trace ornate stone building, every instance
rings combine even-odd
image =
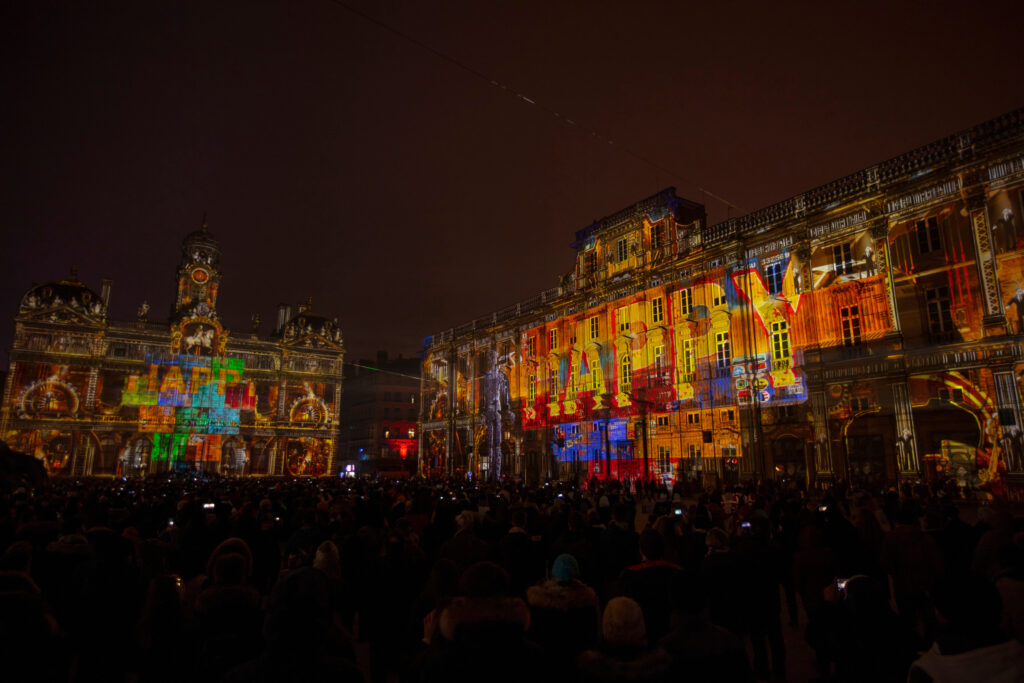
[[[135,321],[113,321],[106,317],[112,283],[106,279],[99,295],[77,279],[74,270],[68,279],[32,287],[24,296],[18,311],[0,418],[0,433],[10,447],[42,459],[51,475],[140,475],[175,470],[202,470],[234,475],[259,474],[325,475],[334,472],[344,349],[338,322],[313,313],[311,302],[299,306],[295,317],[282,305],[273,335],[261,337],[257,315],[250,333],[232,334],[224,328],[216,310],[221,284],[219,245],[204,226],[184,238],[175,299],[168,321],[150,321],[148,303],[141,304]]]
[[[1024,110],[1019,110],[742,217],[707,226],[703,207],[666,190],[576,232],[574,266],[552,290],[425,339],[422,375],[421,466],[424,472],[522,475],[532,477],[583,475],[731,480],[768,476],[813,482],[839,478],[876,482],[947,476],[1001,495],[1020,488],[1022,472],[1021,376],[1024,369],[1024,198]]]

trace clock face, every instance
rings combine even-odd
[[[191,277],[194,282],[201,284],[207,282],[209,278],[209,273],[205,270],[201,268],[197,268],[191,272]]]

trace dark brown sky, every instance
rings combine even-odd
[[[229,328],[248,330],[249,312],[260,311],[267,330],[277,303],[313,296],[317,311],[340,318],[352,359],[382,348],[409,353],[419,349],[423,337],[538,293],[571,267],[573,231],[668,186],[699,202],[698,184],[752,211],[1024,104],[1024,2],[711,3],[402,1],[349,0],[359,10],[617,141],[609,146],[327,0],[276,2],[10,2],[0,10],[4,105],[0,109],[0,227],[0,344],[9,347],[17,303],[31,283],[62,278],[76,262],[81,279],[98,289],[101,276],[114,277],[113,315],[129,319],[144,298],[158,314],[170,307],[181,238],[208,212],[210,229],[222,243],[224,280],[219,306]],[[680,174],[674,176],[639,162],[619,149],[625,146]],[[724,206],[708,201],[712,222],[726,217]]]

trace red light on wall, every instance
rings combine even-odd
[[[399,450],[400,456],[403,460],[406,458],[408,450],[408,446],[402,445]]]

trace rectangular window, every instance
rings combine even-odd
[[[624,332],[629,331],[630,327],[629,310],[629,306],[623,306],[617,310],[616,316],[618,325],[618,332]]]
[[[531,404],[535,402],[536,398],[536,379],[534,375],[529,375],[528,380],[528,399]]]
[[[687,414],[687,424],[694,425],[700,425],[700,412],[691,412]]]
[[[591,369],[591,391],[598,393],[603,393],[604,389],[601,367],[598,363],[594,363]]]
[[[660,297],[656,297],[652,302],[652,323],[657,324],[663,322],[664,318],[663,309],[663,299]]]
[[[701,457],[701,448],[698,446],[691,443],[688,447],[688,452],[689,458],[694,459]]]
[[[684,319],[690,317],[692,310],[692,295],[691,290],[689,288],[677,291],[678,301],[678,312],[677,319]]]
[[[558,330],[554,328],[549,330],[549,351],[553,352],[557,350],[558,346]]]
[[[691,375],[695,373],[695,358],[693,348],[693,339],[685,339],[682,341],[683,361],[683,372],[687,375]]]
[[[658,415],[657,418],[657,426],[669,426],[670,420],[669,415]]]
[[[661,384],[664,378],[663,371],[664,347],[662,344],[654,348],[654,361],[656,377],[656,384]]]
[[[735,446],[731,445],[723,445],[721,450],[723,458],[731,460],[737,458],[737,450]]]
[[[726,422],[734,422],[734,410],[730,408],[731,409],[726,409],[721,411],[721,419]]]
[[[535,357],[536,353],[536,339],[533,335],[527,338],[527,353],[528,357]]]
[[[659,446],[658,451],[658,466],[660,474],[666,474],[670,472],[671,466],[671,448],[666,446]]]
[[[724,289],[716,287],[713,294],[713,307],[719,307],[727,305],[727,298]]]
[[[919,250],[921,254],[933,252],[941,248],[941,235],[936,217],[931,217],[927,219],[916,222]]]
[[[715,334],[716,342],[716,363],[718,368],[728,368],[731,362],[731,351],[728,331]]]
[[[773,360],[778,361],[790,359],[790,345],[788,333],[788,324],[784,321],[779,321],[771,324],[771,329]]]
[[[928,316],[929,332],[934,335],[950,333],[954,330],[951,312],[951,306],[950,295],[948,286],[925,290]]]
[[[558,377],[558,369],[550,369],[549,374],[549,386],[550,396],[554,399],[557,395],[559,390]]]
[[[664,238],[664,223],[659,223],[651,226],[651,249],[658,249],[663,246]]]
[[[574,368],[570,365],[567,384],[567,393],[570,398],[575,398],[576,394],[576,376],[574,370]]]
[[[765,268],[765,284],[770,294],[777,295],[781,293],[782,289],[785,264],[783,261],[779,261],[769,264]]]
[[[844,243],[832,246],[834,272],[839,275],[852,273],[853,267],[852,252],[849,244]]]
[[[627,259],[628,253],[627,240],[623,237],[618,240],[616,244],[616,250],[617,262],[622,262]]]
[[[594,340],[599,338],[599,316],[594,316],[589,319],[590,339]]]
[[[859,312],[859,306],[840,307],[840,319],[842,331],[843,343],[846,346],[854,346],[861,343],[861,328]]]

